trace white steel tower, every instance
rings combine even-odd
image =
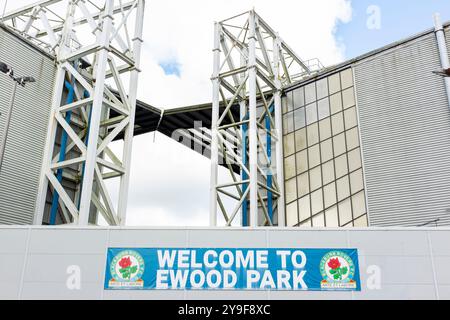
[[[310,69],[263,19],[252,10],[215,24],[214,49],[213,93],[211,154],[210,225],[216,227],[218,214],[222,214],[229,227],[240,213],[242,226],[284,226],[285,221],[284,206],[284,196],[281,95],[283,87],[311,73]],[[223,184],[218,181],[219,161],[225,161],[230,173],[231,179]],[[240,118],[236,119],[231,111],[235,108],[240,108]],[[230,210],[226,203],[234,202],[234,207]],[[235,166],[239,167],[240,175],[236,173]],[[275,156],[271,153],[274,146]]]
[[[51,112],[34,223],[41,225],[49,191],[52,196],[51,215],[57,210],[62,213],[64,222],[82,225],[95,222],[94,216],[99,212],[109,225],[124,225],[126,213],[135,111],[144,15],[144,0],[123,1],[119,0],[70,0],[66,1],[41,1],[5,15],[3,22],[12,29],[56,57],[57,69]],[[105,179],[121,179],[118,202],[114,204]],[[121,154],[114,154],[109,144],[118,137],[124,137],[124,146]],[[65,18],[57,13],[66,8]],[[75,185],[70,191],[65,180]]]

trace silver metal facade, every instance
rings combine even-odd
[[[31,224],[33,220],[47,128],[50,111],[55,69],[54,63],[51,58],[27,44],[15,36],[0,28],[0,60],[12,66],[16,75],[34,76],[36,83],[29,84],[24,88],[18,86],[5,153],[5,157],[2,169],[0,173],[0,224]],[[4,134],[5,120],[5,114],[10,102],[10,95],[13,84],[3,73],[0,77],[0,128],[0,134]]]
[[[354,65],[357,98],[368,203],[370,226],[419,226],[439,219],[437,225],[450,225],[450,112],[443,79],[431,73],[441,68],[435,35],[430,32],[418,38],[364,59]]]
[[[150,229],[112,228],[31,227],[0,227],[0,261],[9,261],[0,265],[0,299],[244,299],[248,300],[265,299],[450,299],[450,275],[448,271],[450,260],[450,228],[378,229],[332,229],[264,228],[244,230],[234,229],[186,229],[154,228]],[[119,291],[103,290],[107,247],[127,248],[259,248],[358,248],[361,282],[361,292],[271,291],[152,290],[125,290]],[[66,284],[71,275],[69,266],[79,266],[81,285],[79,290],[69,290]],[[375,273],[379,276],[380,286],[373,286]]]

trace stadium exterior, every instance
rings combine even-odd
[[[33,74],[37,83],[18,90],[0,174],[0,225],[0,257],[10,263],[0,265],[0,298],[13,299],[47,298],[52,299],[88,298],[97,299],[138,298],[210,299],[219,298],[250,299],[416,299],[450,299],[450,280],[446,271],[450,256],[450,229],[450,102],[445,80],[432,72],[443,69],[442,46],[436,35],[442,30],[432,29],[335,66],[318,70],[282,88],[282,170],[275,177],[285,181],[276,191],[267,186],[262,203],[258,208],[259,226],[264,218],[264,204],[269,205],[269,194],[278,193],[278,205],[272,227],[244,228],[174,228],[78,227],[70,215],[77,209],[63,204],[54,196],[63,189],[45,188],[44,211],[40,211],[39,196],[49,135],[48,124],[53,115],[52,102],[59,67],[57,58],[16,33],[8,25],[0,24],[0,58],[14,66],[17,74]],[[358,250],[360,291],[224,290],[107,290],[108,248],[291,248],[310,249],[339,248]],[[134,136],[157,130],[168,136],[194,138],[201,135],[199,152],[208,157],[215,157],[214,114],[228,109],[216,101],[211,104],[184,107],[164,112],[141,101],[136,101]],[[60,179],[67,198],[77,203],[82,189],[77,162],[68,163]],[[3,115],[8,107],[11,82],[3,75],[0,79],[0,111]],[[88,222],[96,225],[99,210],[103,215],[108,201],[90,203]],[[82,113],[75,112],[70,124],[77,128],[75,135],[83,135]],[[51,156],[56,158],[63,144],[61,128],[55,131],[55,148]],[[70,286],[73,269],[79,276],[80,285]],[[243,217],[252,204],[246,200],[241,203]],[[93,194],[103,194],[102,185],[93,186]],[[60,203],[56,217],[51,217],[55,201]],[[103,122],[117,121],[113,111]],[[127,139],[127,133],[121,133],[110,140]],[[449,40],[450,24],[445,24],[443,30]],[[75,149],[71,152],[74,160],[82,154]],[[242,174],[236,166],[228,166],[230,171]],[[0,127],[5,127],[4,118],[0,116]],[[205,127],[195,128],[199,119]],[[116,166],[106,164],[109,168],[120,171]],[[243,218],[242,226],[250,226]],[[67,226],[40,226],[50,224]]]

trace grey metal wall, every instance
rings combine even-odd
[[[447,269],[450,262],[450,228],[380,229],[351,229],[269,228],[253,230],[219,229],[184,229],[156,228],[152,229],[88,228],[80,229],[65,227],[5,227],[0,227],[0,261],[8,263],[0,263],[0,299],[249,299],[450,299],[450,274]],[[264,291],[197,291],[193,290],[157,291],[128,290],[120,291],[103,290],[107,247],[152,248],[156,247],[235,248],[358,248],[361,279],[361,292]],[[65,285],[71,274],[67,272],[69,266],[79,266],[81,273],[81,286],[79,290],[71,290]],[[375,269],[380,280],[379,288],[371,287]]]
[[[439,218],[439,225],[450,225],[450,113],[445,91],[443,79],[431,73],[441,68],[435,35],[429,33],[417,39],[365,59],[355,65],[356,87],[360,124],[368,199],[369,218],[371,226],[417,226]]]
[[[0,27],[0,60],[12,66],[17,75],[24,75],[33,76],[37,82],[28,85],[24,88],[18,87],[5,153],[4,163],[0,175],[0,224],[31,224],[33,220],[35,205],[48,122],[50,111],[55,69],[53,61],[45,55],[39,52],[4,30]],[[5,123],[5,115],[9,102],[10,95],[13,83],[5,75],[1,74],[0,81],[0,136],[4,133]]]

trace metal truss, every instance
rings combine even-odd
[[[57,68],[53,99],[34,223],[42,224],[48,194],[52,194],[52,203],[49,223],[54,224],[56,211],[59,211],[65,222],[83,225],[96,222],[97,213],[101,214],[109,225],[120,225],[125,223],[133,132],[144,15],[144,0],[135,0],[125,3],[120,0],[71,0],[67,1],[42,1],[5,15],[4,23],[23,36],[56,56]],[[119,199],[114,203],[106,181],[113,178],[120,179]],[[120,155],[113,153],[109,144],[119,136],[124,138],[124,146]],[[66,11],[64,18],[58,13],[61,8]]]
[[[210,226],[216,226],[218,214],[222,214],[227,226],[231,226],[240,213],[242,226],[285,226],[283,162],[281,93],[284,87],[312,73],[311,68],[302,60],[295,53],[263,19],[253,10],[215,24],[214,54],[212,123],[211,136],[211,153]],[[230,173],[229,181],[218,183],[219,160],[225,161]],[[239,109],[240,119],[233,116],[235,107]],[[241,173],[236,173],[236,165]]]

